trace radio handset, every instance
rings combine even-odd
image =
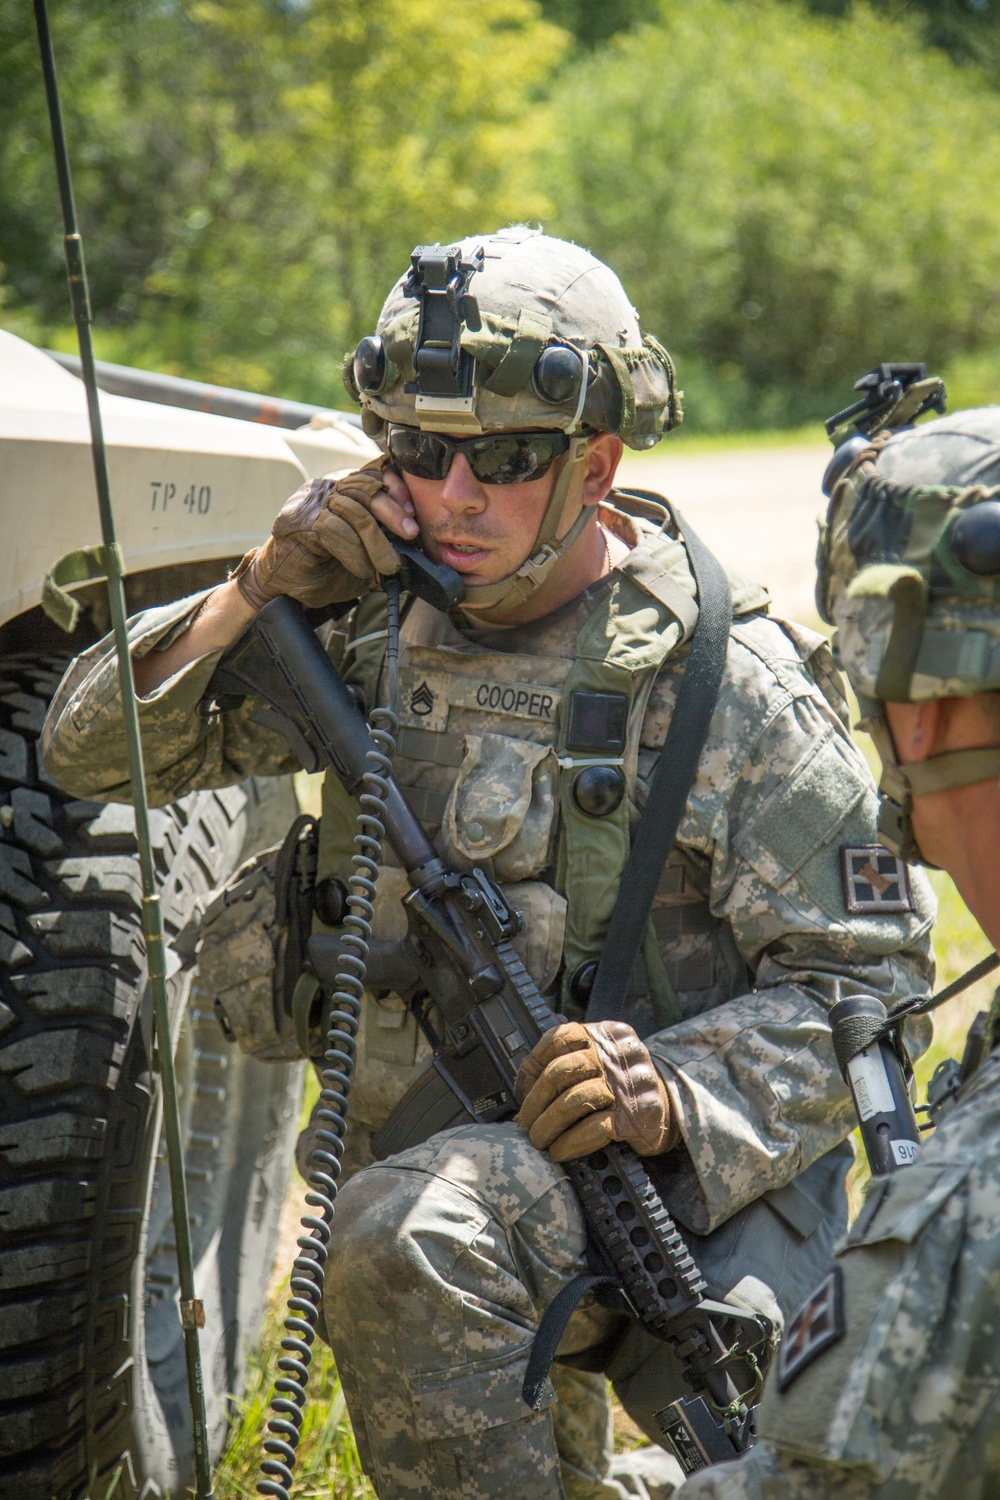
[[[442,613],[448,613],[459,605],[465,597],[465,586],[460,575],[447,565],[435,562],[415,545],[402,539],[383,528],[384,533],[399,557],[401,565],[398,577],[403,591],[417,596]]]
[[[383,533],[399,556],[401,563],[399,578],[401,590],[420,598],[442,613],[447,613],[462,603],[465,596],[465,586],[459,574],[447,565],[433,561],[416,545],[401,538],[382,526]],[[397,464],[390,463],[387,468],[405,483],[405,477]]]

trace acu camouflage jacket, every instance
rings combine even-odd
[[[683,1136],[667,1201],[682,1223],[704,1234],[767,1190],[780,1213],[784,1186],[850,1131],[853,1111],[832,1052],[826,1015],[836,1000],[859,991],[891,1000],[926,988],[932,973],[928,934],[935,906],[919,871],[896,903],[857,901],[847,850],[862,860],[876,843],[876,796],[866,764],[851,740],[836,673],[822,637],[764,614],[767,595],[736,579],[733,593],[748,612],[734,619],[722,688],[675,848],[668,857],[652,914],[657,946],[680,1005],[681,1021],[659,1029],[644,986],[629,996],[624,1014],[644,1037],[667,1084]],[[560,797],[553,792],[557,697],[585,642],[607,636],[609,652],[637,617],[626,612],[628,559],[620,568],[565,607],[527,627],[473,632],[415,607],[407,617],[400,775],[443,853],[455,861],[475,858],[516,889],[528,918],[527,955],[540,984],[554,984],[567,936]],[[193,790],[298,768],[283,739],[251,721],[252,703],[207,720],[197,713],[219,654],[190,663],[139,704],[151,800],[163,805]],[[52,777],[77,796],[127,801],[129,793],[114,645],[105,639],[72,663],[54,699],[43,735],[43,755]],[[628,782],[626,824],[639,816],[670,718],[695,613],[669,619],[670,652],[634,700],[623,760]],[[330,654],[370,681],[378,623],[367,600],[330,636]],[[201,595],[138,615],[130,624],[135,656],[166,646],[186,628]],[[338,786],[326,786],[321,851],[323,873],[343,868],[354,812]],[[684,548],[664,531],[654,555],[678,597],[695,594]],[[650,525],[608,505],[601,516],[634,548],[649,540]],[[406,1066],[386,1086],[398,1098],[423,1062],[415,1038]],[[402,916],[389,878],[384,901]]]

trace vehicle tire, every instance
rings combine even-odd
[[[0,1495],[26,1500],[126,1500],[184,1494],[192,1473],[190,1423],[150,1000],[141,943],[139,875],[131,808],[69,799],[47,778],[36,757],[35,740],[63,661],[22,655],[0,663]],[[302,1066],[254,1063],[226,1041],[208,1002],[198,996],[196,973],[173,958],[168,968],[198,1294],[207,1312],[201,1343],[213,1461],[225,1444],[229,1396],[241,1392],[247,1349],[258,1331],[296,1132]],[[198,793],[150,816],[168,940],[187,920],[195,897],[221,883],[248,853],[281,839],[296,809],[289,779]]]

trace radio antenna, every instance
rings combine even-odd
[[[46,0],[33,0],[64,228],[63,240],[72,311],[76,326],[90,423],[92,453],[103,544],[98,553],[105,574],[118,661],[127,752],[134,808],[142,894],[142,920],[162,1088],[164,1124],[180,1288],[180,1315],[183,1328],[190,1404],[192,1413],[197,1500],[214,1500],[208,1443],[203,1379],[198,1329],[204,1325],[204,1308],[195,1295],[193,1259],[166,980],[163,924],[149,828],[149,815],[136,698],[128,640],[124,586],[124,559],[116,539],[91,333],[91,311],[82,240],[78,227]]]

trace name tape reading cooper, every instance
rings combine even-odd
[[[561,691],[536,684],[500,681],[466,677],[448,677],[435,673],[423,674],[401,673],[401,699],[406,717],[411,715],[426,728],[444,728],[449,707],[465,708],[552,723],[561,698]]]

